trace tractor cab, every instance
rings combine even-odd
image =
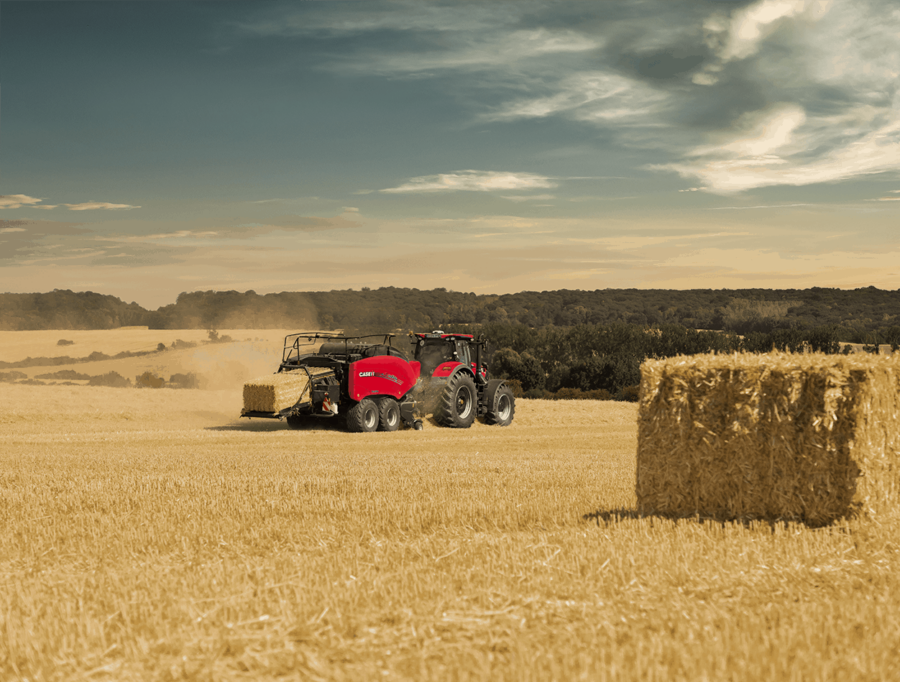
[[[485,343],[484,339],[476,339],[470,334],[447,334],[439,329],[429,333],[411,333],[412,342],[415,346],[414,357],[421,367],[420,378],[425,380],[417,383],[426,414],[430,410],[440,425],[466,428],[477,416],[489,424],[509,425],[512,421],[515,409],[515,399],[509,386],[502,380],[489,378],[487,368],[482,359]]]
[[[421,363],[421,376],[432,376],[437,368],[445,363],[459,363],[474,370],[479,359],[473,346],[481,342],[475,342],[474,337],[468,334],[446,334],[439,330],[428,333],[414,333],[415,345],[414,359]]]

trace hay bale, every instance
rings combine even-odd
[[[893,514],[900,501],[900,356],[799,354],[772,353],[768,354],[707,355],[644,361],[641,367],[636,491],[639,511],[684,517],[697,515],[723,520],[744,519],[795,520],[818,526],[857,513],[872,516]]]
[[[308,399],[309,376],[306,371],[300,370],[269,375],[254,379],[245,383],[243,389],[244,411],[277,412],[292,406],[303,398]],[[330,370],[322,368],[311,369],[310,373],[313,377],[330,372]]]

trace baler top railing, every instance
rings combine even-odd
[[[299,332],[286,336],[283,350],[282,365],[291,364],[296,364],[302,356],[315,353],[327,343],[339,354],[347,355],[355,347],[364,347],[370,345],[381,345],[392,346],[392,339],[396,336],[392,334],[375,334],[359,336],[345,336],[340,332]],[[344,345],[335,349],[335,343]]]

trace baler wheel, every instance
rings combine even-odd
[[[396,400],[392,398],[384,398],[380,401],[379,416],[379,430],[389,432],[398,430],[401,421],[400,408]]]
[[[373,432],[377,430],[379,425],[379,407],[371,398],[364,398],[350,409],[347,413],[346,422],[348,430],[352,432]]]
[[[434,419],[442,426],[454,428],[469,428],[475,419],[477,401],[474,380],[467,374],[460,372],[449,380],[439,398],[433,414]]]

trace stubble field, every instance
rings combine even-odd
[[[127,389],[1,384],[0,406],[0,679],[518,679],[897,679],[900,675],[900,582],[896,526],[854,521],[816,530],[798,526],[718,524],[634,516],[636,406],[613,402],[519,401],[514,425],[453,431],[427,424],[422,432],[351,434],[327,428],[298,433],[277,422],[239,420],[240,384],[220,390]],[[239,351],[220,349],[233,360]]]

